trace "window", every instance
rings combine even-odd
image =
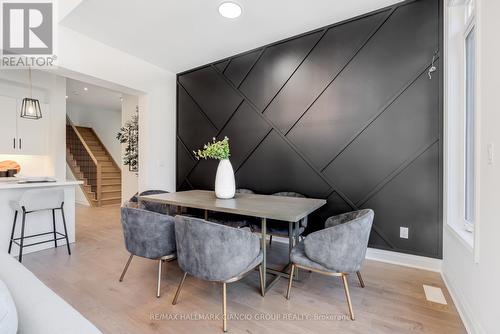
[[[478,213],[476,208],[477,174],[475,159],[478,154],[476,147],[478,143],[476,130],[478,115],[476,93],[476,69],[477,63],[476,44],[479,30],[475,24],[475,8],[473,0],[451,0],[446,2],[445,21],[445,52],[446,60],[444,113],[445,117],[444,128],[445,134],[445,167],[444,171],[445,191],[445,218],[447,230],[453,235],[470,251],[476,256],[478,247],[478,236],[476,232],[479,227]]]
[[[465,201],[464,205],[465,209],[465,229],[472,232],[475,219],[475,99],[476,101],[475,93],[476,57],[475,50],[476,40],[475,27],[473,23],[472,8],[468,18],[469,24],[465,34],[465,160],[464,164],[465,168]]]

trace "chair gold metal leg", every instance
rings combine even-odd
[[[266,218],[262,218],[261,227],[261,248],[263,255],[262,265],[263,267],[263,280],[262,280],[264,289],[264,293],[265,295],[267,282],[266,283],[267,273],[267,263],[266,240],[266,236],[267,222]]]
[[[132,259],[134,255],[132,254],[131,254],[125,266],[119,279],[120,282],[122,282],[127,271]]]
[[[365,286],[365,284],[360,272],[361,271],[357,271],[357,276],[361,287],[364,288]]]
[[[352,304],[349,291],[347,276],[346,274],[342,274],[342,280],[344,285],[345,293],[349,309],[350,316],[351,320],[355,320],[353,311],[352,306]]]
[[[158,299],[160,296],[161,284],[162,266],[163,261],[160,258],[158,261],[158,270],[157,287],[157,293],[156,295]]]
[[[294,227],[295,233],[294,231],[295,237],[295,241],[294,246],[297,246],[299,242],[299,235],[301,223],[302,222],[307,219],[305,218],[302,219],[302,220],[295,222],[295,229]],[[296,266],[294,274],[295,275],[295,279],[298,281],[300,280],[299,273],[299,268]],[[291,263],[291,258],[290,261]]]
[[[293,279],[293,275],[295,268],[295,264],[292,264],[290,272],[290,276],[289,280],[288,285],[286,296],[287,299],[290,299],[290,293]]]
[[[176,305],[177,303],[178,297],[182,288],[187,275],[187,272],[185,272],[182,279],[181,280],[179,284],[178,288],[176,292],[173,300],[172,305]]]
[[[222,307],[223,315],[223,331],[226,332],[227,332],[227,306],[226,301],[227,297],[226,290],[226,284],[224,281],[222,284],[222,295],[223,303]]]
[[[265,294],[263,281],[264,277],[263,272],[263,269],[264,271],[262,263],[260,266],[259,264],[259,272],[260,284],[261,294],[264,298]]]

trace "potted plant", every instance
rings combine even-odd
[[[215,182],[215,194],[217,198],[226,199],[234,198],[235,192],[235,181],[233,168],[229,160],[230,155],[229,140],[227,137],[217,142],[215,137],[212,142],[205,144],[202,150],[194,151],[193,152],[197,160],[210,158],[219,160],[219,164],[217,170]]]
[[[123,165],[129,166],[129,171],[138,173],[138,146],[139,136],[138,113],[138,107],[136,107],[136,112],[130,120],[126,121],[124,125],[120,129],[116,137],[121,144],[126,144],[125,150],[123,158]]]

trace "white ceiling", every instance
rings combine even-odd
[[[108,89],[72,79],[67,79],[66,84],[66,94],[68,97],[66,101],[69,104],[76,104],[91,109],[106,111],[121,111],[121,107],[122,103],[120,99],[122,97],[122,93],[114,91]],[[87,87],[87,91],[83,88]]]
[[[236,0],[243,8],[243,14],[237,19],[226,19],[219,15],[218,6],[223,0],[84,0],[60,23],[67,27],[168,70],[178,72],[201,65],[295,35],[381,8],[402,1],[396,0]]]

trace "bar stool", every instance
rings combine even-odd
[[[19,201],[11,201],[11,206],[15,211],[14,218],[8,252],[10,255],[13,243],[19,246],[19,253],[18,260],[22,263],[23,248],[53,241],[56,248],[58,247],[57,242],[59,240],[65,239],[69,256],[71,254],[65,217],[64,212],[64,189],[44,189],[28,190],[24,192]],[[25,236],[25,230],[27,214],[50,210],[52,211],[53,230],[49,232],[35,234]],[[55,211],[60,209],[63,221],[64,233],[57,232],[56,228]],[[36,237],[44,236],[46,235],[52,235],[53,239],[28,244],[24,244],[25,239]],[[14,238],[17,218],[19,212],[22,212],[22,217],[21,234],[19,238]]]

